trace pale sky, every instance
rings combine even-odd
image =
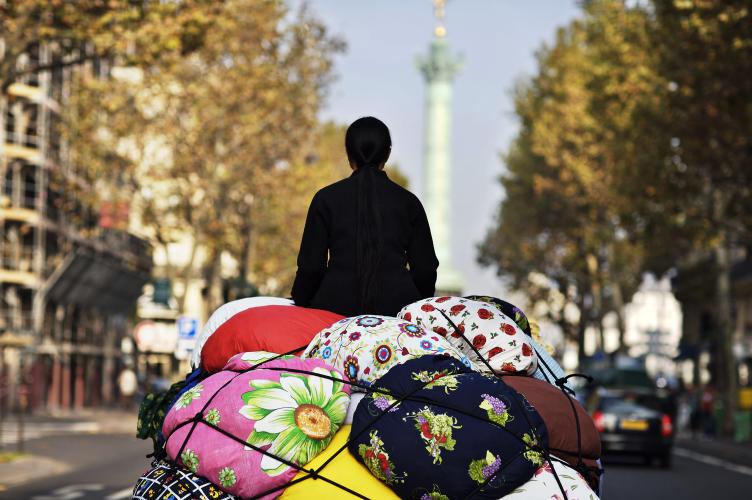
[[[466,293],[506,294],[492,270],[480,268],[476,262],[477,246],[491,225],[503,193],[497,179],[504,167],[499,154],[508,147],[518,127],[513,113],[512,90],[517,80],[535,73],[535,53],[542,45],[553,41],[557,27],[564,25],[580,13],[574,0],[449,0],[446,11],[447,39],[454,52],[463,55],[464,67],[454,81],[452,161],[454,187],[452,195],[452,260],[455,267],[464,274]],[[347,124],[361,116],[372,115],[382,119],[390,128],[393,141],[392,159],[409,178],[411,190],[422,198],[422,161],[424,106],[424,84],[415,64],[416,57],[427,52],[434,24],[431,0],[308,0],[312,9],[334,33],[348,41],[347,53],[337,58],[336,70],[338,77],[320,118]]]

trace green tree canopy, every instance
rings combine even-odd
[[[629,137],[632,117],[637,111],[639,98],[650,93],[653,80],[646,27],[649,21],[644,10],[626,8],[621,2],[592,2],[587,5],[584,18],[558,31],[555,45],[542,50],[538,56],[540,71],[530,81],[519,85],[515,99],[516,111],[521,123],[521,130],[505,157],[507,172],[500,178],[506,192],[495,224],[481,247],[480,262],[493,266],[517,288],[526,291],[534,301],[543,300],[549,304],[549,314],[571,334],[581,337],[588,323],[599,329],[605,313],[615,311],[622,331],[621,311],[625,297],[630,298],[639,283],[642,250],[630,236],[628,208],[620,194],[620,171],[629,168],[629,154],[638,139]],[[581,315],[573,326],[563,314],[563,304],[575,304]],[[545,276],[544,280],[530,278],[535,276]]]
[[[201,46],[208,26],[217,9],[221,8],[222,0],[182,0],[166,2],[123,0],[6,0],[0,3],[0,37],[2,41],[0,52],[0,94],[4,94],[19,77],[62,66],[71,66],[96,57],[120,58],[133,62],[151,62],[184,55]],[[28,52],[39,45],[46,45],[53,49],[51,58],[47,60],[26,58]]]
[[[494,225],[480,249],[480,262],[493,266],[515,286],[551,303],[571,300],[579,311],[579,334],[589,322],[598,327],[605,311],[620,311],[622,303],[630,298],[642,270],[662,273],[673,266],[680,271],[699,262],[713,263],[706,267],[708,286],[699,292],[714,304],[716,381],[723,388],[728,430],[735,404],[736,366],[732,351],[730,271],[734,258],[750,248],[752,208],[752,149],[748,146],[752,127],[752,85],[746,76],[752,69],[752,11],[747,0],[659,0],[632,4],[617,0],[592,0],[583,3],[583,16],[558,32],[555,44],[539,52],[537,73],[517,90],[516,111],[522,125],[504,160],[508,169],[500,179],[507,193]]]
[[[274,198],[286,165],[294,163],[313,138],[317,114],[332,77],[333,56],[344,47],[341,41],[330,36],[322,23],[310,15],[304,6],[293,14],[278,0],[227,0],[208,21],[201,46],[188,55],[113,70],[113,79],[99,80],[82,75],[64,128],[71,143],[73,163],[82,167],[82,175],[97,188],[96,194],[128,200],[155,243],[165,246],[187,236],[192,243],[191,261],[178,269],[167,269],[174,277],[189,278],[197,258],[202,257],[206,282],[212,284],[208,308],[216,307],[221,299],[221,254],[229,254],[239,265],[240,278],[249,279],[253,228],[263,220],[265,199]]]

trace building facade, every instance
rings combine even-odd
[[[150,249],[145,241],[116,226],[101,209],[107,202],[93,203],[80,194],[89,189],[70,161],[66,145],[60,136],[61,112],[71,90],[71,81],[76,72],[86,71],[102,77],[108,73],[107,65],[96,59],[80,65],[66,66],[49,46],[35,45],[17,59],[18,68],[42,66],[55,68],[35,73],[26,73],[0,97],[0,284],[0,411],[18,408],[21,393],[32,408],[67,409],[111,403],[117,398],[116,380],[120,370],[129,362],[128,355],[121,352],[121,340],[128,335],[130,319],[136,300],[149,276],[151,266]]]
[[[714,273],[715,266],[711,257],[701,256],[681,267],[678,274],[672,282],[677,297],[681,304],[684,317],[682,328],[682,335],[678,360],[683,365],[687,379],[697,384],[714,383],[716,369],[715,360],[718,359],[719,339],[716,322],[716,305]],[[733,337],[732,342],[733,361],[737,367],[737,374],[740,387],[752,387],[752,255],[747,249],[739,248],[733,254],[733,263],[730,274]]]

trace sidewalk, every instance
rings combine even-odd
[[[740,443],[734,443],[733,441],[721,438],[705,438],[705,437],[693,439],[689,436],[681,436],[676,439],[675,445],[679,448],[683,448],[698,453],[710,456],[740,465],[752,467],[752,442]]]
[[[0,463],[0,492],[11,487],[29,482],[36,479],[49,477],[65,473],[71,470],[71,466],[64,462],[46,457],[31,455],[24,455],[12,461],[4,463]]]
[[[27,416],[24,423],[24,440],[29,441],[54,436],[89,434],[129,435],[135,437],[137,417],[136,410],[129,411],[106,409],[84,410],[55,415],[47,414],[38,414]],[[0,490],[41,478],[62,474],[71,470],[70,464],[49,457],[27,454],[8,462],[0,463]],[[0,432],[0,452],[12,452],[16,450],[18,435],[18,417],[14,415],[6,419]]]

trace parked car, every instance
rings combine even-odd
[[[608,368],[606,369],[596,370],[591,373],[597,385],[608,387],[629,387],[651,389],[656,387],[655,381],[648,374],[645,370],[633,368]]]
[[[670,399],[655,390],[644,388],[610,388],[600,387],[594,391],[588,401],[588,406],[596,426],[601,435],[603,454],[626,454],[640,456],[649,464],[657,458],[662,466],[667,468],[671,466],[671,452],[674,440],[674,430]]]

